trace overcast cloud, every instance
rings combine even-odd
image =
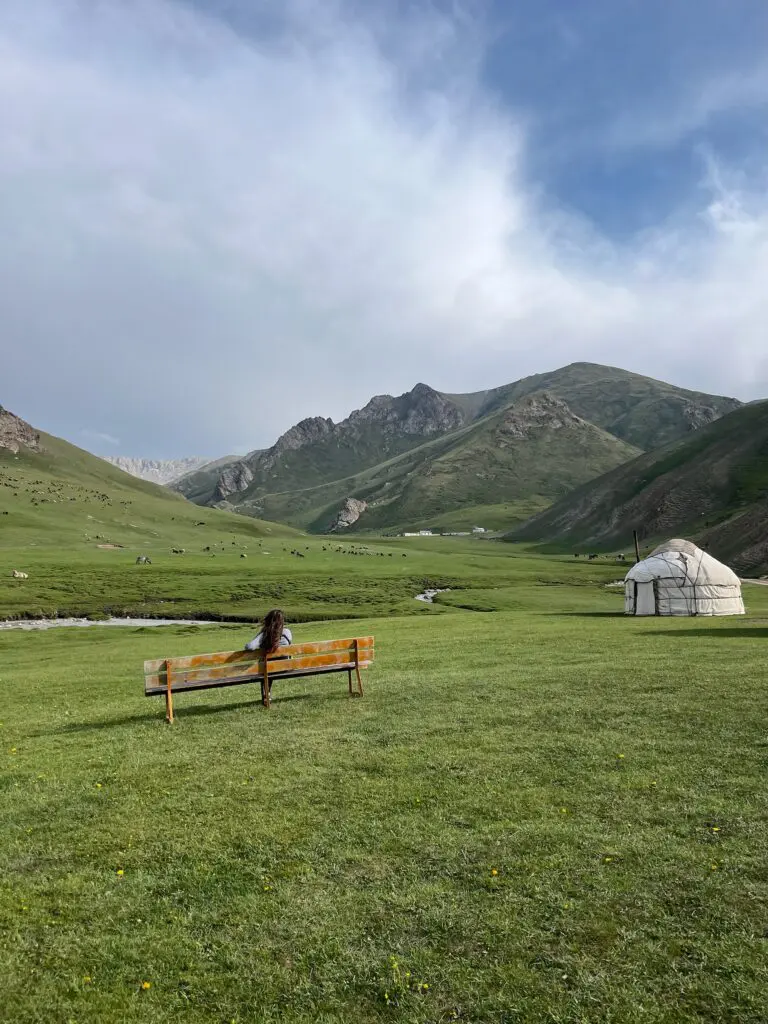
[[[748,398],[768,395],[768,165],[765,131],[739,159],[700,136],[690,142],[691,178],[662,218],[622,238],[536,179],[536,106],[490,88],[482,73],[485,48],[492,34],[487,6],[450,15],[414,5],[406,24],[328,1],[290,0],[278,21],[254,0],[228,3],[226,19],[210,7],[160,0],[5,0],[0,7],[0,402],[37,425],[101,453],[165,457],[221,454],[263,446],[308,414],[342,417],[376,393],[399,393],[421,380],[445,391],[478,390],[579,360],[606,362],[696,388]],[[672,148],[709,120],[767,109],[768,63],[726,70],[705,82],[684,82],[654,118],[639,97],[635,135],[631,108],[601,132],[602,150],[645,148],[660,168]]]

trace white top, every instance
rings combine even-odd
[[[658,547],[646,558],[632,567],[626,575],[625,580],[640,583],[664,579],[674,581],[676,585],[741,587],[737,576],[731,569],[689,542],[672,541]]]
[[[290,628],[284,627],[278,646],[282,647],[292,645],[292,634]],[[262,631],[260,631],[255,638],[245,645],[245,649],[251,651],[260,649],[262,641],[263,635]]]

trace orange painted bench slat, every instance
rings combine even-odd
[[[173,722],[173,693],[255,682],[262,682],[262,698],[266,707],[270,706],[269,687],[264,685],[264,679],[287,678],[343,671],[349,674],[349,693],[353,696],[352,671],[357,675],[357,696],[363,693],[360,669],[370,667],[374,658],[374,637],[360,637],[348,639],[298,644],[279,648],[275,653],[265,657],[262,652],[245,650],[196,655],[177,658],[148,660],[144,664],[146,696],[165,695],[168,721]]]

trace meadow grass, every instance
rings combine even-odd
[[[515,586],[521,581],[559,581],[588,586],[620,577],[626,569],[607,559],[581,566],[573,557],[555,558],[523,553],[498,542],[441,538],[375,539],[288,537],[224,537],[213,543],[203,536],[183,556],[172,555],[162,540],[149,550],[153,565],[135,565],[136,555],[148,548],[97,550],[53,546],[3,550],[0,545],[0,618],[112,614],[163,617],[250,620],[263,615],[269,607],[280,604],[294,621],[390,614],[436,614],[441,610],[414,603],[413,596],[429,586],[457,589]],[[29,573],[27,580],[12,579],[13,566]]]
[[[181,696],[175,726],[165,725],[162,699],[144,699],[141,671],[144,658],[235,648],[251,635],[244,625],[0,633],[2,845],[0,849],[0,986],[3,1019],[16,1022],[291,1022],[559,1022],[764,1022],[768,1017],[768,912],[765,649],[768,638],[768,588],[752,587],[745,594],[751,613],[745,620],[631,620],[620,616],[620,596],[602,585],[612,568],[517,556],[511,546],[406,548],[421,573],[470,581],[466,593],[443,594],[437,608],[357,620],[299,624],[297,641],[375,633],[378,659],[365,676],[365,698],[349,700],[343,677],[276,683],[272,711],[262,709],[252,686]],[[348,557],[349,574],[389,586],[396,577],[386,558]],[[301,590],[315,571],[294,557],[289,582]],[[451,606],[474,595],[477,612]]]

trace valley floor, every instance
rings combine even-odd
[[[624,573],[614,565],[528,557],[506,545],[429,546],[375,545],[380,555],[332,555],[315,541],[303,560],[282,552],[275,573],[234,563],[207,579],[202,561],[176,562],[135,584],[134,567],[113,562],[104,582],[88,560],[59,559],[66,572],[29,560],[33,600],[0,585],[2,613],[27,613],[48,604],[97,613],[106,604],[155,611],[177,591],[179,611],[262,613],[265,600],[293,609],[296,641],[374,633],[378,652],[361,700],[350,700],[339,677],[276,683],[269,713],[250,686],[180,696],[173,728],[164,723],[162,700],[143,697],[142,662],[146,658],[239,647],[252,634],[248,624],[0,633],[1,724],[0,975],[4,1019],[19,1022],[158,1024],[162,1022],[428,1022],[604,1024],[718,1021],[761,1024],[768,1018],[768,908],[765,655],[768,638],[768,590],[748,588],[748,618],[715,620],[624,619],[621,592],[604,585]],[[412,599],[423,579],[455,587],[429,607]],[[305,621],[314,615],[365,615],[347,622]]]

